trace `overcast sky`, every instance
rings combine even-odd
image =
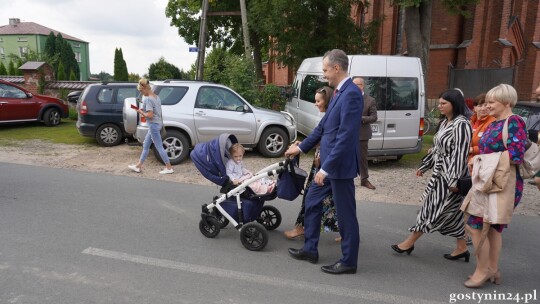
[[[93,75],[103,71],[112,75],[114,71],[114,54],[115,48],[122,48],[123,56],[127,64],[128,72],[142,75],[148,72],[150,64],[158,61],[161,56],[168,62],[186,71],[190,69],[191,65],[196,61],[197,53],[190,53],[188,48],[195,45],[189,45],[178,35],[176,27],[170,26],[170,19],[165,16],[165,10],[168,0],[53,0],[12,0],[0,10],[0,25],[8,25],[10,18],[18,18],[23,22],[33,22],[80,39],[89,43],[90,57],[90,70]]]

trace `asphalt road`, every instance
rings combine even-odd
[[[340,248],[335,242],[333,233],[323,233],[319,248],[320,258],[318,265],[291,259],[287,253],[287,247],[300,247],[303,242],[285,240],[281,233],[293,225],[301,200],[291,203],[277,199],[268,203],[278,208],[283,215],[283,223],[277,230],[269,232],[270,241],[262,252],[250,252],[241,245],[238,232],[229,225],[214,239],[205,238],[198,230],[201,206],[218,193],[218,188],[50,168],[0,163],[0,303],[252,303],[525,303],[526,294],[536,295],[536,304],[540,295],[540,217],[515,216],[509,229],[504,232],[504,246],[501,258],[502,286],[488,284],[481,290],[470,290],[461,285],[472,271],[475,263],[443,260],[442,255],[452,251],[455,241],[437,234],[427,235],[418,242],[412,256],[399,256],[389,247],[408,235],[407,228],[414,223],[417,207],[359,201],[358,206],[361,234],[360,262],[357,274],[336,276],[321,273],[320,266],[333,263],[339,258]],[[482,301],[478,293],[499,297],[513,295],[512,300]]]

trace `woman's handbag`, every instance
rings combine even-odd
[[[523,162],[519,167],[520,175],[523,178],[529,178],[534,176],[540,169],[540,149],[538,144],[529,141],[529,146],[524,153]],[[508,138],[508,117],[505,121],[503,128],[503,135],[502,133],[504,148],[508,148],[506,143]]]
[[[524,178],[529,178],[534,176],[540,169],[540,149],[538,144],[529,141],[530,147],[525,151],[523,163],[520,166],[520,175]]]
[[[298,167],[299,157],[297,156],[288,163],[287,169],[278,175],[277,186],[277,196],[282,199],[292,201],[296,199],[300,195],[304,189],[305,182],[307,177],[307,172],[304,170]]]
[[[160,132],[160,136],[162,140],[164,139],[167,133],[165,127],[163,123],[163,119],[161,117],[161,123],[162,121]]]
[[[465,196],[467,195],[472,186],[472,181],[471,176],[466,176],[458,179],[457,184],[457,186],[456,186],[459,190],[460,195]]]

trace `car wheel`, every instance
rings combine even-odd
[[[167,134],[163,140],[163,146],[169,158],[171,165],[176,165],[180,164],[183,160],[187,158],[189,154],[189,142],[186,136],[182,133],[178,131],[174,130],[167,130]],[[164,164],[164,163],[159,154],[158,150],[154,146],[154,155],[160,162]]]
[[[289,141],[288,135],[281,129],[277,127],[270,127],[263,132],[260,138],[258,145],[258,149],[260,153],[264,156],[269,158],[273,158],[280,157],[285,151],[288,145]]]
[[[112,124],[104,124],[97,129],[96,135],[96,139],[99,145],[107,147],[115,146],[120,144],[122,140],[122,132],[120,128],[116,125]]]
[[[49,108],[51,109],[46,110],[43,117],[43,121],[46,126],[55,126],[59,125],[61,121],[61,117],[60,112],[58,109],[54,108]]]

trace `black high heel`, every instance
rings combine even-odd
[[[391,248],[398,253],[407,253],[407,255],[410,255],[414,249],[414,245],[411,247],[407,249],[402,249],[397,245],[391,245]]]
[[[449,260],[457,260],[461,258],[464,258],[465,262],[467,262],[468,263],[470,258],[470,254],[468,250],[460,254],[454,256],[450,254],[444,254],[444,258],[448,259]]]

